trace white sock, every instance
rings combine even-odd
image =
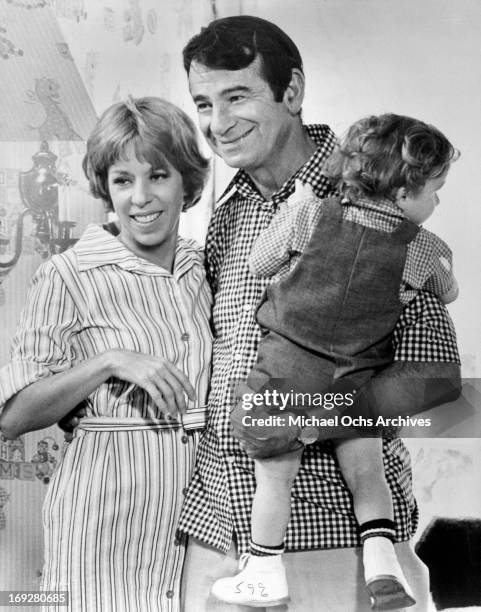
[[[364,572],[366,583],[378,576],[388,575],[395,576],[403,585],[406,589],[407,583],[404,574],[397,558],[396,552],[393,544],[388,538],[379,536],[374,536],[366,539],[363,545],[363,554]]]

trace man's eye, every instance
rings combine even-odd
[[[229,102],[233,103],[244,100],[245,97],[241,95],[234,95],[229,97]]]
[[[201,102],[203,103],[198,103],[196,104],[197,110],[200,113],[206,113],[210,111],[211,107],[211,105],[207,103]]]

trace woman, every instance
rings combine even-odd
[[[210,317],[211,297],[204,274],[201,250],[196,244],[178,237],[179,214],[198,201],[209,163],[200,153],[193,124],[180,109],[158,98],[142,98],[112,105],[101,117],[88,140],[84,166],[92,193],[118,214],[120,233],[116,238],[98,226],[91,225],[72,249],[41,265],[32,282],[12,350],[12,361],[0,371],[0,406],[4,405],[0,420],[1,432],[9,438],[54,424],[81,402],[87,412],[50,483],[44,506],[45,560],[42,589],[69,592],[69,610],[139,611],[179,610],[178,597],[183,548],[174,536],[184,489],[189,481],[199,431],[203,424],[211,351]]]

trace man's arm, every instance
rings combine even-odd
[[[405,306],[394,332],[395,361],[372,379],[372,392],[376,397],[375,403],[379,403],[381,414],[388,416],[397,414],[408,416],[439,405],[457,399],[461,392],[460,363],[455,330],[447,310],[443,303],[429,291],[420,291],[414,300]]]

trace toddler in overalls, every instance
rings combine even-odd
[[[333,419],[344,415],[383,414],[393,397],[369,395],[370,379],[393,360],[392,333],[404,305],[414,298],[418,290],[430,290],[446,304],[456,299],[458,290],[452,271],[451,249],[439,238],[421,227],[439,202],[436,192],[441,188],[457,152],[439,130],[413,118],[390,114],[362,119],[350,128],[345,139],[328,161],[324,172],[330,177],[339,196],[321,200],[314,197],[311,188],[297,183],[295,193],[279,209],[268,228],[260,235],[250,254],[251,273],[274,278],[257,309],[256,318],[263,331],[256,364],[238,393],[242,397],[231,414],[233,430],[247,454],[255,459],[256,490],[252,506],[250,554],[241,560],[240,574],[218,580],[211,591],[218,599],[230,603],[264,607],[278,605],[289,599],[282,557],[285,534],[290,516],[290,495],[305,444],[332,437],[338,464],[352,496],[363,551],[364,577],[373,610],[398,609],[416,604],[393,547],[396,533],[390,489],[385,476],[382,457],[382,438],[371,429],[365,438],[350,427],[333,426],[300,428],[288,415]],[[317,395],[331,403],[305,407],[304,398]],[[375,401],[378,405],[351,404],[356,393],[368,403]],[[277,409],[271,405],[280,397],[289,398]],[[303,397],[302,407],[296,403],[296,397]],[[263,404],[257,398],[270,398]],[[411,385],[408,378],[400,384]],[[245,398],[257,399],[247,404]]]

